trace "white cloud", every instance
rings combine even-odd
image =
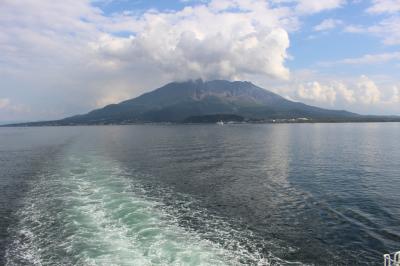
[[[299,101],[305,101],[311,104],[315,104],[321,106],[326,106],[327,103],[332,107],[338,104],[352,104],[357,102],[356,96],[354,91],[348,87],[345,83],[337,81],[314,81],[312,82],[302,82],[292,85],[294,89],[290,97]]]
[[[273,91],[284,96],[289,99],[325,108],[329,106],[334,109],[343,109],[365,114],[400,114],[400,86],[393,86],[393,82],[385,79],[384,77],[378,78],[379,77],[372,78],[364,75],[345,79],[341,79],[337,77],[320,76],[316,73],[308,72],[306,73],[294,73],[295,78],[289,83],[282,85],[275,85]]]
[[[351,104],[355,103],[357,101],[356,98],[354,91],[348,88],[344,83],[338,82],[337,82],[335,87],[338,94],[342,100],[343,101],[346,103]]]
[[[373,55],[369,54],[363,56],[359,58],[351,58],[343,60],[342,62],[346,64],[366,64],[385,63],[394,60],[400,60],[400,52],[392,52],[392,53],[372,54]]]
[[[344,32],[353,33],[362,33],[366,32],[366,30],[363,26],[359,25],[349,25],[344,28]]]
[[[341,7],[346,4],[346,0],[326,0],[322,1],[310,0],[298,0],[297,10],[299,13],[306,14],[311,14],[320,12],[328,10],[335,9]]]
[[[26,116],[30,111],[29,107],[26,106],[21,104],[16,104],[12,102],[9,98],[0,98],[0,121],[11,121],[18,117],[19,116]]]
[[[296,98],[305,100],[309,100],[321,103],[328,103],[332,106],[336,99],[336,92],[332,87],[328,86],[324,86],[319,83],[320,82],[315,81],[313,82],[309,82],[305,84],[300,84],[296,92],[297,93]]]
[[[8,107],[10,103],[10,100],[7,98],[0,98],[0,109],[2,109]]]
[[[364,75],[360,77],[360,79],[357,84],[357,89],[359,100],[364,104],[376,104],[380,102],[381,98],[381,93],[374,81]]]
[[[400,11],[400,0],[373,0],[372,3],[372,4],[367,10],[368,13],[374,14],[391,13],[395,13]]]
[[[400,43],[400,16],[395,16],[383,20],[378,24],[374,26],[368,27],[367,30],[368,32],[381,37],[383,38],[383,42],[388,45],[399,45]]]
[[[110,104],[113,104],[121,102],[130,98],[131,95],[130,95],[128,91],[124,89],[124,84],[121,84],[121,87],[116,89],[111,93],[107,91],[104,92],[98,96],[95,105],[95,107],[100,108]]]
[[[325,19],[319,24],[314,27],[314,31],[325,31],[333,29],[343,24],[343,21],[335,19]]]
[[[95,51],[103,56],[105,60],[110,60],[122,67],[131,67],[136,64],[149,67],[169,75],[174,79],[202,78],[207,79],[218,78],[237,79],[249,74],[262,74],[274,78],[288,78],[289,72],[284,63],[287,57],[286,50],[289,46],[289,37],[281,21],[280,12],[269,8],[265,1],[252,1],[213,1],[206,5],[201,5],[194,7],[188,7],[181,11],[164,13],[158,12],[145,14],[138,20],[139,29],[131,39],[111,38],[103,38],[94,43]],[[241,11],[228,11],[233,7]]]
[[[372,0],[372,4],[366,10],[367,13],[375,15],[385,15],[385,17],[378,22],[371,26],[355,25],[349,25],[345,28],[345,32],[354,33],[361,33],[373,35],[381,38],[382,42],[387,45],[400,45],[400,18],[399,14],[400,8],[400,0]]]
[[[392,96],[389,100],[388,103],[391,104],[400,104],[400,87],[396,86],[394,86],[392,90]]]
[[[371,54],[367,54],[360,57],[352,58],[348,58],[336,61],[330,62],[325,62],[319,63],[319,65],[324,66],[328,66],[344,64],[349,65],[358,65],[375,64],[379,64],[386,63],[392,61],[400,61],[400,52],[390,52],[392,53]]]
[[[387,45],[400,45],[400,16],[391,16],[384,19],[374,25],[370,26],[354,25],[350,25],[345,28],[345,32],[354,33],[367,34],[375,36],[381,38],[382,42]]]

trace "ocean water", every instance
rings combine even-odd
[[[0,265],[382,265],[382,253],[400,250],[400,124],[392,123],[359,124],[202,125],[155,125],[19,128],[0,128]]]

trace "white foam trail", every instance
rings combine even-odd
[[[50,174],[44,174],[34,183],[25,200],[25,207],[18,212],[20,222],[14,227],[15,241],[7,250],[7,265],[29,264],[34,265],[63,265],[67,264],[84,265],[240,265],[252,260],[254,264],[264,265],[269,263],[257,254],[252,254],[239,249],[228,249],[206,239],[194,231],[180,226],[175,218],[161,202],[147,196],[143,188],[130,177],[117,163],[103,157],[91,155],[79,156],[75,154],[64,159],[61,170],[49,170]],[[231,244],[237,247],[238,243]]]

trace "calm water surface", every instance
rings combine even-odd
[[[271,265],[381,265],[383,253],[400,250],[400,123],[381,124],[307,124],[275,125],[216,125],[168,126],[154,125],[87,127],[22,128],[0,128],[0,265]]]

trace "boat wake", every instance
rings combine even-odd
[[[17,211],[17,218],[19,222],[9,229],[13,240],[6,252],[6,265],[188,265],[239,265],[243,264],[266,265],[280,260],[272,257],[265,258],[255,249],[251,250],[243,245],[244,240],[249,238],[250,232],[235,230],[220,218],[208,214],[202,210],[188,211],[191,199],[187,196],[184,200],[172,207],[167,205],[159,198],[149,195],[148,189],[132,176],[132,171],[127,172],[116,162],[105,157],[94,154],[80,155],[72,153],[64,157],[54,169],[44,170],[37,180],[32,180],[31,188],[24,197],[23,208]],[[194,218],[202,225],[203,230],[197,231],[190,226],[186,226],[182,215]],[[159,196],[171,197],[175,193],[160,188]],[[177,209],[176,206],[181,206],[185,211]]]

